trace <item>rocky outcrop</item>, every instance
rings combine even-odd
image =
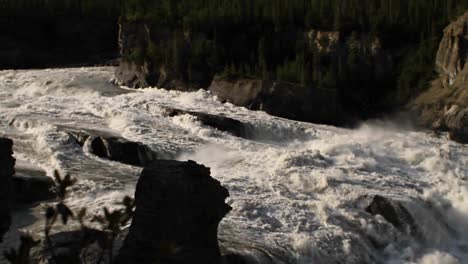
[[[121,60],[115,74],[115,79],[118,84],[121,85],[133,88],[142,87],[148,87],[151,83],[151,78],[149,75],[151,70],[149,65],[144,61],[144,56],[149,38],[149,29],[144,21],[129,22],[121,19],[119,25],[119,35],[118,40]]]
[[[271,83],[262,80],[254,79],[239,79],[235,80],[223,79],[218,76],[214,78],[209,88],[212,94],[218,96],[219,99],[223,101],[227,101],[235,105],[242,106],[249,108],[253,108],[259,97],[263,91],[268,89]]]
[[[152,87],[156,87],[174,90],[180,90],[184,91],[202,88],[206,87],[213,76],[207,69],[206,65],[193,65],[189,71],[180,69],[187,68],[187,61],[182,58],[187,58],[192,44],[192,40],[197,38],[196,33],[194,36],[187,32],[183,32],[180,30],[173,30],[145,20],[137,20],[131,21],[121,18],[119,22],[119,47],[121,58],[119,65],[115,73],[114,79],[117,84],[133,88]],[[178,62],[168,62],[167,59],[163,61],[157,54],[164,54],[166,58],[172,56],[167,54],[167,50],[157,50],[168,45],[177,46],[177,51],[171,51],[177,53]]]
[[[364,195],[358,199],[358,207],[373,215],[379,215],[383,217],[396,228],[402,232],[406,234],[417,235],[419,231],[413,217],[400,201],[395,200],[378,195]]]
[[[221,131],[224,131],[238,137],[242,137],[246,138],[247,136],[245,131],[244,124],[238,120],[237,120],[220,115],[214,115],[200,112],[192,111],[188,111],[179,109],[171,108],[167,108],[166,111],[166,115],[171,117],[186,114],[194,116],[204,125],[212,127]]]
[[[14,196],[15,202],[20,203],[32,203],[45,200],[54,199],[56,196],[54,192],[54,182],[51,178],[47,176],[45,171],[41,170],[41,169],[31,165],[18,162],[15,170],[16,172],[12,180],[13,184]]]
[[[3,236],[8,230],[11,223],[11,217],[10,212],[12,204],[12,200],[11,185],[12,187],[11,179],[14,173],[15,160],[12,155],[13,153],[12,149],[13,145],[13,141],[9,139],[5,138],[0,138],[0,243],[2,240]]]
[[[128,235],[116,259],[116,263],[156,263],[197,263],[220,263],[221,259],[217,238],[217,232],[219,221],[232,209],[224,201],[229,195],[228,191],[216,180],[210,176],[210,169],[191,161],[185,162],[160,160],[154,162],[145,168],[142,172],[135,191],[135,197],[136,209]]]
[[[81,146],[86,146],[90,153],[101,158],[123,163],[136,166],[144,166],[159,158],[160,154],[152,150],[150,147],[139,142],[130,141],[126,139],[112,135],[102,133],[98,131],[90,131],[92,130],[85,131],[67,130],[66,132]]]
[[[416,115],[418,123],[427,127],[438,130],[449,131],[450,138],[461,143],[468,143],[468,11],[466,13],[444,29],[444,36],[440,44],[436,59],[436,69],[439,75],[437,79],[432,82],[430,89],[419,96],[409,104],[409,109]]]
[[[304,121],[332,124],[342,124],[346,118],[337,92],[332,90],[320,89],[307,89],[294,83],[278,82],[273,83],[254,79],[250,80],[243,79],[238,81],[232,80],[222,80],[216,77],[209,89],[211,93],[217,96],[220,100],[225,101],[254,110],[261,110],[273,115],[290,119]]]

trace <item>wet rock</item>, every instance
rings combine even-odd
[[[141,143],[127,140],[116,136],[103,134],[95,131],[69,131],[66,132],[81,146],[87,146],[91,154],[93,154],[101,158],[123,163],[136,166],[143,166],[159,158],[159,155],[148,146]]]
[[[37,167],[26,164],[19,163],[16,167],[16,172],[13,178],[13,182],[14,196],[16,203],[32,203],[52,199],[56,197],[53,189],[54,187],[54,182],[51,178],[46,175],[46,172]]]
[[[462,143],[468,143],[468,107],[462,109],[456,105],[453,105],[445,114],[445,124],[449,131],[449,135],[452,140]]]
[[[172,108],[167,110],[166,114],[171,117],[181,115],[188,114],[194,116],[203,124],[231,134],[238,137],[246,137],[245,129],[243,123],[237,120],[220,115],[215,115],[192,111],[188,111],[179,109]]]
[[[154,263],[158,261],[162,263],[220,263],[221,259],[217,236],[217,231],[219,223],[222,219],[231,209],[224,201],[229,195],[228,191],[216,180],[210,176],[210,169],[191,161],[186,162],[158,160],[145,167],[142,172],[136,188],[135,195],[136,209],[128,235],[116,259],[116,263]]]
[[[380,215],[383,217],[396,228],[402,232],[407,234],[416,235],[418,234],[418,229],[414,219],[407,209],[403,206],[402,202],[398,201],[378,195],[364,195],[358,199],[358,207],[373,215]]]
[[[146,65],[139,65],[133,62],[122,61],[117,68],[115,74],[114,78],[115,82],[119,85],[126,86],[132,88],[144,87],[148,87],[149,85],[147,81],[146,76],[148,73],[148,69]]]
[[[3,236],[8,230],[11,223],[11,216],[12,196],[11,189],[12,183],[12,175],[14,174],[15,158],[13,158],[13,151],[12,149],[13,145],[13,141],[9,139],[5,138],[0,138],[0,243],[2,240]]]
[[[212,94],[217,96],[220,100],[229,102],[235,105],[249,108],[253,108],[254,105],[261,93],[269,87],[271,83],[262,80],[254,79],[241,79],[235,80],[223,79],[218,76],[214,78],[209,88]]]

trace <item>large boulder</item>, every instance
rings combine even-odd
[[[444,36],[440,44],[436,59],[436,69],[439,74],[438,78],[433,81],[429,90],[423,93],[414,100],[409,105],[410,110],[416,115],[418,123],[422,125],[433,129],[449,131],[450,137],[454,140],[464,143],[468,143],[468,37],[468,11],[466,13],[446,27],[444,31]]]
[[[224,201],[229,195],[228,191],[216,180],[210,176],[210,169],[191,161],[185,162],[161,160],[154,162],[143,170],[137,185],[135,193],[136,210],[128,234],[116,260],[117,263],[220,263],[221,259],[217,236],[218,224],[231,209]]]
[[[170,117],[187,114],[194,116],[204,125],[212,127],[221,131],[224,131],[238,137],[247,137],[247,133],[246,133],[244,125],[241,121],[234,119],[221,115],[216,115],[210,114],[194,111],[189,111],[180,109],[172,108],[167,108],[165,114]]]
[[[160,158],[161,154],[157,153],[148,146],[139,142],[131,141],[116,135],[108,134],[99,131],[87,130],[76,130],[68,128],[63,128],[76,143],[87,148],[91,154],[95,155],[101,158],[136,166],[144,166],[157,159]]]
[[[415,221],[410,212],[405,207],[403,202],[401,201],[378,195],[364,195],[359,198],[357,203],[358,207],[373,215],[379,215],[386,219],[390,223],[396,228],[405,234],[418,235],[419,231]]]
[[[14,169],[15,165],[15,158],[12,156],[13,152],[12,148],[13,146],[13,141],[9,139],[5,138],[0,138],[0,243],[2,240],[3,236],[8,230],[11,223],[11,214],[10,214],[12,203],[12,192],[11,194],[12,186],[12,177],[15,171]]]

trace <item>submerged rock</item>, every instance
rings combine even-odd
[[[87,147],[90,153],[95,155],[101,158],[123,163],[136,166],[143,166],[159,158],[159,154],[154,151],[148,146],[141,143],[132,141],[112,135],[108,135],[94,131],[76,131],[68,130],[67,132],[79,145]]]
[[[12,203],[12,192],[11,194],[12,179],[11,179],[14,173],[15,159],[12,155],[13,155],[13,141],[9,139],[5,138],[0,138],[0,243],[2,240],[3,236],[8,230],[11,223],[11,214],[10,214]]]
[[[365,195],[360,197],[358,201],[358,205],[360,208],[373,215],[380,215],[383,217],[396,228],[405,234],[418,235],[418,229],[414,219],[407,209],[403,206],[402,202],[388,198],[378,195]]]
[[[453,105],[445,114],[445,124],[449,131],[449,135],[452,140],[457,141],[463,143],[468,143],[468,107],[461,109],[457,105]],[[468,86],[467,89],[468,91]]]
[[[142,172],[136,188],[135,195],[136,209],[129,232],[115,262],[120,263],[160,263],[220,263],[221,259],[217,236],[218,224],[231,209],[224,201],[229,195],[228,191],[216,180],[210,176],[210,169],[191,161],[186,162],[159,160],[148,165]]]
[[[238,137],[245,137],[247,136],[245,132],[244,124],[238,120],[237,120],[220,115],[216,115],[208,114],[200,112],[193,111],[189,111],[178,109],[172,108],[167,110],[166,114],[169,116],[175,116],[182,115],[186,114],[194,116],[203,124],[217,129],[221,131],[224,131]]]

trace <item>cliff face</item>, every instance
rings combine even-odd
[[[410,103],[409,107],[416,115],[420,124],[433,129],[450,131],[450,138],[460,142],[468,143],[468,12],[467,12],[444,29],[444,36],[439,47],[436,59],[436,69],[439,75],[437,79],[432,82],[430,89],[422,94]]]
[[[378,96],[379,92],[375,89],[370,94],[366,88],[370,84],[380,87],[388,86],[394,69],[393,56],[391,52],[382,48],[380,39],[371,35],[355,33],[347,34],[336,31],[305,30],[298,28],[259,34],[270,34],[271,42],[277,41],[279,46],[293,49],[290,39],[298,42],[302,41],[307,52],[316,56],[314,61],[316,68],[312,73],[303,72],[302,83],[287,80],[291,75],[290,65],[279,66],[275,74],[265,72],[274,67],[261,57],[270,52],[263,48],[264,40],[260,40],[259,59],[264,66],[246,65],[255,68],[256,73],[250,73],[244,68],[233,65],[223,69],[219,56],[226,56],[232,47],[225,47],[224,52],[219,51],[222,42],[216,43],[216,37],[202,32],[184,31],[177,29],[171,29],[150,21],[120,19],[119,44],[121,60],[115,74],[115,81],[120,85],[136,88],[153,86],[184,91],[202,88],[208,89],[221,100],[256,110],[263,110],[274,115],[296,120],[339,125],[352,122],[349,117],[368,116],[373,112],[365,109],[371,100],[361,98]],[[234,33],[222,39],[231,39],[235,42],[246,41],[250,38],[262,38],[259,35],[251,36],[248,29],[247,33],[243,32]],[[294,68],[292,75],[296,75],[299,70]],[[253,59],[257,56],[254,51],[250,55]],[[349,81],[349,76],[353,76],[353,81]],[[349,114],[344,116],[345,108]]]
[[[153,86],[169,89],[178,90],[186,90],[197,89],[207,87],[213,76],[208,69],[207,65],[203,63],[199,64],[188,58],[194,42],[199,36],[190,32],[184,32],[178,29],[171,29],[152,22],[143,20],[129,21],[121,18],[119,22],[119,47],[121,58],[120,62],[115,74],[115,80],[118,84],[133,88],[139,88]],[[176,61],[169,62],[170,55],[176,57]]]

